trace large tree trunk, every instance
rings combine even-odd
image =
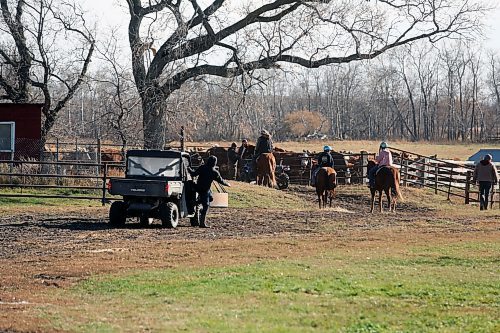
[[[145,149],[163,149],[165,144],[165,132],[167,124],[165,122],[166,100],[169,98],[163,94],[159,89],[149,88],[146,93],[143,94],[142,101],[143,112],[144,146]]]

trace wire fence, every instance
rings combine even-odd
[[[1,192],[0,197],[23,197],[76,199],[99,200],[104,204],[113,199],[107,192],[107,182],[110,176],[121,176],[124,172],[124,164],[111,163],[61,162],[54,162],[30,160],[0,160],[0,188],[9,189],[9,192]]]

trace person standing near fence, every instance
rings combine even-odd
[[[227,152],[228,164],[229,179],[236,180],[238,176],[238,170],[239,158],[236,148],[237,150],[237,143],[233,142]]]
[[[488,210],[488,200],[490,191],[493,186],[498,183],[498,175],[497,170],[492,161],[492,156],[488,153],[475,167],[473,179],[474,183],[478,183],[479,185],[480,206],[480,210]]]

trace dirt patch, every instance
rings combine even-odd
[[[5,215],[0,218],[0,308],[0,330],[34,331],[41,330],[46,323],[44,319],[39,318],[33,308],[47,303],[48,295],[58,288],[67,288],[76,282],[95,274],[122,272],[129,269],[172,268],[181,266],[228,265],[264,259],[283,258],[312,255],[326,248],[353,246],[360,247],[385,245],[389,242],[398,246],[441,239],[451,240],[473,238],[494,239],[500,235],[500,222],[498,216],[472,218],[468,217],[448,219],[432,209],[423,208],[411,203],[400,204],[398,213],[369,214],[369,199],[367,195],[345,194],[335,200],[335,207],[321,210],[249,209],[212,209],[209,218],[212,229],[192,228],[187,220],[183,220],[177,229],[164,229],[158,223],[146,228],[140,228],[138,223],[131,223],[120,229],[109,228],[107,221],[107,209],[97,208],[86,208],[70,211],[45,211]],[[296,188],[295,192],[306,200],[314,201],[314,194],[311,190]]]

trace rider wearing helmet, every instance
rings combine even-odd
[[[376,161],[378,165],[375,167],[369,170],[368,174],[369,182],[369,186],[374,188],[375,184],[375,177],[377,172],[380,168],[384,166],[388,166],[389,167],[393,165],[392,153],[391,153],[389,149],[389,145],[384,141],[380,143],[379,149],[379,153],[375,160]]]
[[[315,169],[313,171],[311,175],[312,178],[311,181],[312,186],[315,186],[315,183],[316,175],[320,168],[325,167],[329,167],[333,168],[334,166],[334,162],[333,158],[330,153],[331,149],[330,145],[325,145],[323,148],[323,152],[320,153],[317,157],[317,165]]]
[[[319,168],[320,167],[331,167],[333,168],[334,163],[333,158],[330,153],[331,149],[332,148],[328,145],[325,145],[323,148],[323,152],[319,154],[317,158]]]

